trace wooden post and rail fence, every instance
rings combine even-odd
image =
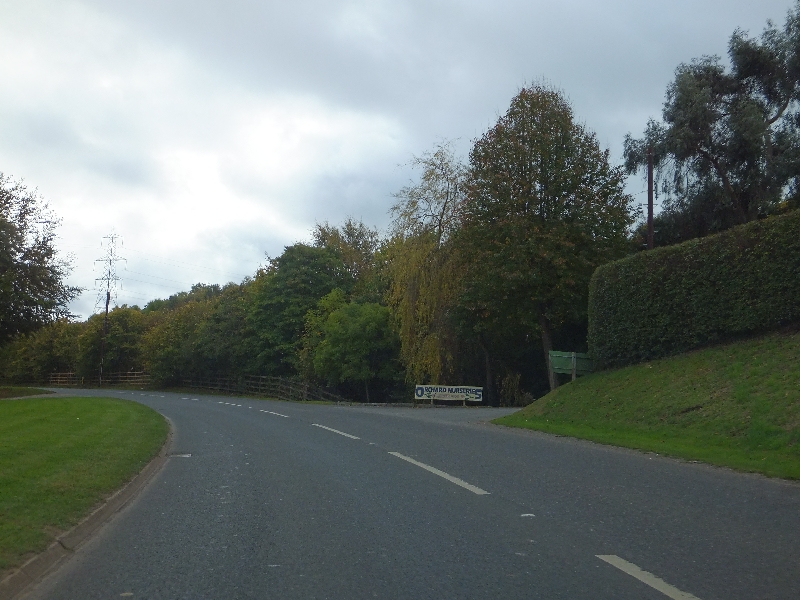
[[[152,381],[150,375],[143,371],[126,371],[124,372],[112,372],[104,373],[102,378],[102,385],[121,385],[144,386],[150,385]],[[99,376],[82,377],[72,372],[66,372],[64,373],[53,373],[50,375],[47,383],[53,386],[96,386],[101,385],[101,381]]]
[[[181,386],[195,389],[238,394],[255,395],[284,400],[332,402],[350,402],[350,400],[311,383],[270,376],[247,375],[241,378],[213,377],[190,378],[180,381]],[[142,371],[129,371],[131,372],[104,373],[101,386],[150,386],[153,382],[149,373]],[[71,372],[50,374],[47,384],[59,387],[100,386],[99,376],[81,377]]]

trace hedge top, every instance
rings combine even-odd
[[[589,350],[599,366],[614,366],[634,363],[679,353],[704,345],[751,333],[773,330],[789,323],[800,322],[800,210],[788,214],[746,224],[715,235],[641,253],[599,267],[592,276],[589,295]]]

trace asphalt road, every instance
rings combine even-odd
[[[39,584],[27,597],[39,599],[147,598],[157,599],[498,598],[769,600],[800,598],[800,485],[570,439],[489,425],[486,421],[510,411],[498,409],[428,409],[320,406],[202,395],[106,391],[102,394],[129,398],[153,407],[171,420],[176,431],[171,458],[143,492],[62,567]]]

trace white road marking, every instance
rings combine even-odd
[[[327,427],[323,425],[317,424],[311,424],[314,426],[333,432],[338,434],[352,439],[359,440],[360,438],[340,431],[332,428]]]
[[[456,477],[450,475],[440,470],[420,462],[396,452],[390,452],[388,453],[417,466],[443,478],[472,492],[478,495],[488,495],[489,492],[468,483]]]
[[[258,409],[262,412],[278,416],[280,417],[289,418],[289,416],[274,412],[260,409]]]
[[[615,555],[595,555],[599,558],[660,592],[674,600],[700,600],[696,596],[682,591],[667,583],[658,577],[623,559]]]
[[[180,399],[184,400],[189,400],[189,398],[187,397],[184,397]]]
[[[519,516],[524,517],[535,517],[535,515],[533,514],[522,514]]]
[[[191,400],[198,401],[200,400],[196,398],[194,398]]]
[[[218,404],[226,404],[224,402],[220,401],[218,401]]]

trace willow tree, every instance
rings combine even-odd
[[[601,150],[594,134],[576,122],[570,105],[559,91],[539,84],[521,90],[495,125],[475,142],[470,154],[470,187],[457,243],[463,254],[467,271],[459,306],[464,319],[476,333],[494,333],[495,344],[502,343],[503,331],[522,331],[540,335],[545,357],[552,348],[553,328],[566,322],[586,318],[589,278],[597,266],[627,253],[627,231],[632,222],[630,197],[623,192],[624,172],[610,164],[608,151]]]
[[[441,383],[452,367],[455,350],[455,336],[448,315],[457,293],[459,280],[451,237],[459,225],[461,208],[464,200],[466,168],[455,157],[447,142],[438,145],[433,151],[414,158],[411,165],[421,170],[420,180],[396,193],[396,203],[392,208],[393,226],[386,250],[389,261],[390,286],[387,298],[394,315],[401,342],[401,357],[406,367],[407,378],[413,382]]]

